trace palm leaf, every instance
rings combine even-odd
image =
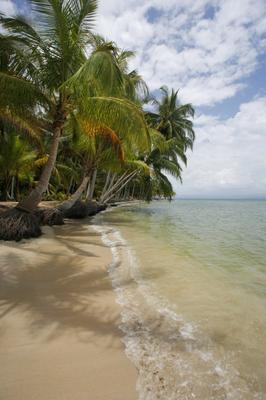
[[[81,115],[95,123],[101,123],[108,127],[117,133],[120,139],[131,144],[135,143],[143,149],[148,149],[150,145],[150,138],[148,128],[146,124],[142,110],[133,103],[125,99],[110,97],[88,97],[85,101]]]
[[[113,53],[114,48],[112,43],[106,43],[98,46],[75,74],[66,82],[65,86],[74,91],[79,96],[87,97],[88,95],[113,96],[122,95],[124,90],[123,83],[123,77]]]
[[[84,133],[89,135],[90,136],[98,136],[102,137],[106,140],[111,143],[112,147],[114,148],[118,158],[120,161],[124,161],[124,154],[122,144],[119,138],[115,132],[110,128],[101,123],[93,123],[88,120],[83,120],[81,123],[81,127]]]
[[[32,83],[22,78],[10,74],[5,72],[0,72],[0,92],[5,94],[0,97],[0,106],[2,107],[7,106],[15,110],[19,109],[23,112],[26,107],[34,107],[39,104],[46,108],[51,107],[51,103],[48,97],[46,97],[40,89]]]
[[[0,120],[7,130],[7,125],[11,127],[12,129],[21,133],[31,141],[41,146],[41,137],[42,131],[40,122],[38,125],[38,120],[34,119],[32,116],[28,116],[15,114],[9,109],[6,107],[0,107]]]

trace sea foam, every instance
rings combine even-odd
[[[121,306],[121,321],[120,328],[124,334],[125,353],[138,369],[137,390],[139,394],[139,400],[193,400],[265,400],[265,395],[252,391],[244,378],[232,367],[231,358],[234,354],[227,354],[217,351],[209,338],[204,337],[196,325],[185,320],[182,315],[173,310],[168,301],[157,294],[155,288],[142,277],[140,264],[134,251],[122,236],[120,231],[103,223],[100,216],[96,216],[92,228],[100,234],[104,244],[109,247],[112,253],[112,261],[108,268],[108,272],[116,295],[117,301]]]

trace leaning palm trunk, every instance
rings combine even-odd
[[[124,181],[127,177],[128,176],[127,172],[124,172],[113,185],[110,184],[106,192],[101,197],[101,202],[103,202],[104,203],[106,198],[116,189],[120,186],[121,182],[125,182]]]
[[[15,182],[16,184],[15,180],[16,182],[15,176],[12,176],[11,187],[11,191],[10,196],[13,201],[15,197],[14,194]]]
[[[26,198],[20,201],[16,208],[23,211],[29,212],[33,212],[41,201],[43,193],[47,190],[50,179],[56,160],[61,131],[61,126],[54,130],[54,132],[52,141],[48,160],[44,167],[43,171],[42,171],[40,179],[37,185],[30,193]]]
[[[102,205],[95,202],[89,201],[91,200],[87,198],[85,202],[79,201],[88,184],[88,183],[91,178],[91,174],[85,175],[81,184],[76,191],[71,197],[70,199],[64,202],[58,206],[58,210],[67,218],[73,218],[78,219],[83,218],[94,215],[106,208],[106,206],[102,204]],[[97,173],[96,169],[93,174],[93,184],[91,188],[92,195],[94,190],[92,187],[94,187]]]
[[[63,212],[69,209],[80,199],[88,184],[90,178],[87,174],[83,179],[82,182],[75,192],[72,195],[69,199],[61,203],[58,207],[59,210]]]
[[[88,201],[92,200],[94,192],[95,186],[97,175],[97,170],[96,168],[93,172],[91,181],[89,186],[88,189],[86,197],[86,201]]]
[[[116,177],[116,174],[113,174],[111,177],[111,172],[109,171],[107,175],[106,181],[100,198],[100,202],[102,202],[107,192],[109,191],[113,184]]]
[[[122,189],[137,175],[138,171],[133,171],[131,174],[127,175],[126,180],[120,181],[120,185],[113,190],[111,192],[109,196],[104,199],[103,203],[106,203],[112,199],[117,193],[121,192]]]
[[[102,190],[102,195],[106,192],[107,188],[108,188],[111,177],[111,171],[108,171],[105,182],[104,186]]]

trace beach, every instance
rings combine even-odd
[[[194,400],[266,400],[265,371],[266,349],[265,332],[266,327],[265,308],[265,229],[266,203],[257,201],[186,201],[149,203],[127,203],[98,214],[93,218],[80,221],[68,220],[64,226],[42,227],[44,235],[36,239],[13,242],[0,242],[0,315],[1,319],[0,336],[0,399],[83,400],[87,399],[130,400]]]
[[[160,201],[116,208],[111,211],[98,214],[94,221],[95,227],[102,235],[104,243],[111,246],[114,262],[109,274],[119,302],[122,306],[122,325],[127,355],[138,370],[137,385],[139,400],[194,400],[266,400],[265,368],[266,362],[266,317],[265,313],[266,299],[265,229],[266,201],[178,200],[172,202]]]
[[[1,319],[0,336],[0,354],[1,360],[0,383],[0,398],[6,400],[106,400],[132,400],[137,398],[135,387],[137,375],[135,367],[125,355],[121,332],[119,328],[120,318],[120,307],[115,300],[115,296],[107,272],[107,267],[112,260],[110,249],[102,243],[100,236],[84,220],[81,222],[71,221],[60,227],[42,227],[44,234],[39,239],[25,240],[18,243],[12,242],[0,242],[0,315]]]

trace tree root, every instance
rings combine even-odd
[[[64,218],[63,213],[59,210],[55,208],[40,208],[35,211],[35,214],[39,219],[41,225],[46,225],[50,226],[57,225],[63,225],[64,223]]]
[[[65,218],[76,219],[81,219],[86,217],[95,215],[106,208],[106,205],[98,204],[95,202],[83,202],[79,200],[69,209],[64,211],[64,216]]]
[[[24,238],[29,238],[38,237],[42,234],[40,226],[40,221],[38,217],[34,214],[23,211],[16,208],[12,208],[12,209],[5,212],[0,216],[0,240],[12,240],[19,241]]]

